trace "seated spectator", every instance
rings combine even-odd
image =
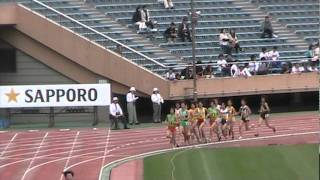
[[[275,68],[280,68],[281,66],[281,62],[279,62],[279,58],[280,56],[278,50],[277,52],[277,48],[275,45],[272,50],[268,52],[270,53],[268,54],[270,58],[272,61],[272,67]]]
[[[289,66],[289,63],[284,63],[282,67],[281,74],[290,74],[291,72],[291,70]]]
[[[145,21],[146,26],[152,30],[154,30],[154,23],[151,19],[150,13],[149,10],[145,4],[142,8],[142,11],[141,16],[143,21]]]
[[[171,26],[167,28],[164,33],[164,36],[167,42],[176,42],[177,35],[177,31],[176,26],[174,22],[173,22],[169,25]]]
[[[249,64],[245,64],[245,65],[240,67],[240,76],[243,77],[248,78],[246,77],[251,77],[252,75],[249,70],[248,65]]]
[[[172,0],[160,0],[163,1],[164,5],[165,8],[168,9],[174,9],[174,6]]]
[[[223,76],[228,76],[229,74],[229,70],[227,65],[228,65],[227,61],[225,59],[223,54],[220,54],[218,57],[217,66],[218,64],[218,70],[222,75]]]
[[[306,58],[308,58],[309,60],[313,60],[312,59],[314,55],[313,56],[314,51],[313,48],[313,44],[310,44],[307,51],[305,53]]]
[[[265,18],[263,22],[262,23],[261,27],[262,33],[261,38],[265,38],[266,34],[268,38],[272,38],[273,36],[275,37],[279,37],[275,35],[273,29],[270,17],[269,16],[265,16]]]
[[[297,74],[302,72],[300,71],[304,69],[300,68],[300,64],[299,63],[295,63],[292,68],[291,71],[292,74]]]
[[[133,24],[138,26],[138,30],[141,31],[147,28],[145,19],[143,21],[142,17],[142,13],[143,11],[141,7],[139,5],[136,9],[135,13],[133,14],[132,21]]]
[[[261,63],[257,62],[256,57],[255,55],[251,55],[250,57],[250,61],[248,66],[250,73],[256,75],[258,71],[259,67],[259,64]]]
[[[319,41],[317,43],[313,45],[313,56],[311,60],[313,65],[314,65],[318,66],[319,64],[319,58],[320,54]]]
[[[199,59],[199,61],[197,61],[196,66],[196,72],[197,76],[198,76],[202,77],[203,75],[203,70],[202,63]]]
[[[262,63],[259,63],[258,71],[257,74],[260,75],[264,75],[268,73],[268,63],[264,62],[260,62]],[[265,57],[263,57],[262,56],[261,61],[266,61]]]
[[[188,21],[188,17],[184,16],[186,17],[183,17],[182,22],[179,26],[178,29],[178,35],[181,39],[184,43],[186,38],[190,41],[188,42],[192,42],[192,41],[190,33]]]
[[[211,65],[207,65],[203,72],[203,74],[205,77],[206,78],[212,78],[213,76],[213,69]]]
[[[180,78],[183,79],[193,79],[193,75],[192,68],[191,64],[187,64],[189,65],[184,69],[182,70],[180,76],[181,74]]]
[[[240,49],[240,51],[242,51],[242,47],[241,49],[237,36],[235,32],[235,30],[230,30],[230,35],[232,39],[231,40],[231,44],[233,48],[234,48],[236,53],[238,53]]]
[[[73,180],[74,178],[73,179],[74,175],[74,172],[70,170],[65,171],[63,173],[63,177],[64,175],[65,180]]]
[[[267,48],[263,47],[261,50],[261,53],[259,54],[259,58],[261,61],[263,57],[265,60],[269,60],[270,56],[269,58],[269,53],[267,52]]]
[[[221,29],[220,32],[219,38],[219,42],[221,49],[221,53],[226,54],[227,54],[231,55],[232,53],[231,54],[232,47],[230,43],[232,39],[229,33],[227,33],[226,29]]]
[[[236,77],[240,76],[240,70],[237,63],[239,61],[235,61],[234,65],[233,63],[230,69],[230,73],[232,77]]]
[[[235,62],[236,61],[233,57],[232,55],[227,55],[226,57],[226,61],[229,63]]]
[[[122,46],[119,44],[117,44],[116,47],[115,52],[120,55],[122,55],[123,50],[122,52]]]
[[[166,74],[166,78],[169,80],[175,80],[176,78],[176,74],[174,73],[172,68],[170,68],[168,72]]]

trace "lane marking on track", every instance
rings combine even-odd
[[[28,132],[39,132],[39,130],[28,130]]]
[[[173,151],[187,149],[194,148],[198,148],[207,147],[211,145],[225,144],[232,143],[257,140],[262,140],[276,138],[286,137],[295,136],[306,135],[319,134],[319,131],[313,131],[313,132],[293,133],[288,134],[276,135],[260,137],[249,138],[245,139],[237,140],[226,141],[216,142],[206,144],[202,144],[187,146],[176,148],[172,149],[172,148],[163,149],[145,153],[139,154],[124,158],[120,159],[114,161],[109,163],[103,167],[100,171],[99,178],[99,180],[103,180],[102,179],[103,170],[108,167],[114,167],[130,160],[139,159],[137,158],[142,158],[153,155],[165,153]],[[78,166],[80,164],[79,162]]]
[[[47,132],[44,136],[40,144],[39,145],[37,150],[30,162],[28,166],[21,179],[22,180],[24,180],[25,177],[33,162],[34,162],[35,158],[39,152],[42,146],[42,145],[44,142],[49,133]]]
[[[0,131],[0,133],[7,133],[9,131]]]
[[[0,155],[1,158],[5,153],[9,147],[12,142],[13,142],[16,137],[17,137],[18,133],[14,133],[16,134],[11,138],[9,142],[4,149],[4,151],[3,149]]]
[[[77,134],[75,136],[74,141],[72,145],[71,150],[69,152],[67,160],[64,167],[65,168],[68,166],[70,159],[74,150],[74,147],[80,133],[80,131],[77,131]],[[63,175],[61,173],[60,180],[64,179],[63,178]]]
[[[181,151],[180,151],[175,154],[174,155],[170,160],[170,162],[172,166],[171,176],[172,180],[176,180],[175,176],[174,175],[175,170],[176,168],[174,164],[174,159],[175,161],[176,157],[185,152],[190,149],[185,149]]]
[[[70,131],[70,129],[59,129],[59,131]]]
[[[112,129],[108,128],[107,133],[107,138],[105,146],[105,148],[103,156],[102,162],[100,167],[103,167],[105,162],[106,155],[108,154],[108,149],[109,141],[111,134],[111,130]]]

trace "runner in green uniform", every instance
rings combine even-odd
[[[180,126],[182,127],[182,133],[184,137],[184,143],[186,144],[190,144],[190,140],[189,137],[190,135],[189,130],[188,113],[187,107],[185,103],[183,101],[181,104],[181,109],[179,113]]]
[[[170,144],[172,147],[172,148],[177,146],[176,139],[176,133],[177,119],[175,114],[175,110],[174,108],[170,108],[170,114],[167,115],[166,119],[167,127],[168,125],[167,132],[167,137],[170,138]]]
[[[214,102],[212,102],[211,101],[210,106],[207,111],[208,111],[207,118],[209,122],[210,128],[210,137],[213,138],[213,134],[214,132],[217,136],[219,142],[221,140],[221,136],[220,136],[218,128],[218,124],[217,119],[219,115],[219,111],[216,107],[216,106]]]

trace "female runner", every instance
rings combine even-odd
[[[234,138],[234,133],[233,129],[235,121],[236,110],[235,109],[233,106],[233,104],[231,100],[229,99],[227,102],[227,106],[226,108],[228,112],[227,127],[228,130],[229,128],[229,133],[228,131],[229,137],[230,135],[233,141]]]
[[[204,108],[202,102],[199,102],[198,104],[198,108],[196,110],[197,115],[198,113],[197,125],[199,129],[200,138],[202,142],[206,142],[206,139],[204,129],[205,121],[207,110],[205,107]]]
[[[247,132],[249,129],[249,124],[250,120],[249,119],[249,115],[251,114],[251,110],[247,104],[245,99],[242,99],[241,102],[241,106],[239,110],[241,121],[240,120],[239,131],[239,135],[240,133],[239,139],[242,139],[242,128],[244,125]]]
[[[176,131],[177,121],[178,123],[175,113],[174,108],[170,108],[170,113],[168,114],[166,118],[166,122],[168,127],[167,130],[168,130],[167,133],[167,137],[170,138],[170,144],[172,148],[176,147],[178,146],[176,142]]]
[[[264,121],[265,125],[269,128],[273,130],[274,134],[276,132],[276,128],[275,127],[270,125],[269,122],[269,118],[270,108],[266,100],[266,98],[267,97],[263,96],[261,98],[260,110],[259,111],[260,115],[257,127],[257,131],[255,135],[255,136],[259,136],[259,133],[260,127],[263,121]]]
[[[196,129],[197,129],[197,121],[198,115],[196,111],[196,103],[191,103],[190,108],[188,112],[189,115],[188,116],[189,121],[190,125],[190,132],[194,140],[194,135],[196,138],[198,143],[200,143],[199,135]]]
[[[228,129],[227,123],[228,115],[228,109],[226,107],[224,102],[222,102],[221,105],[220,111],[220,115],[221,121],[220,119],[222,134],[225,138],[226,139],[227,139]]]
[[[221,138],[218,127],[219,127],[218,121],[217,120],[219,115],[219,111],[216,107],[215,103],[211,101],[210,106],[207,111],[208,111],[207,117],[206,118],[208,119],[210,127],[210,138],[214,139],[213,138],[213,134],[214,132],[217,136],[218,141],[221,141]]]
[[[189,136],[190,138],[189,127],[188,116],[188,112],[186,104],[183,101],[181,104],[181,108],[179,114],[179,119],[182,132],[184,138],[184,142],[186,146],[187,145],[190,144],[190,140]]]

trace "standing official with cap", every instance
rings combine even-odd
[[[136,106],[136,100],[139,98],[135,96],[136,89],[134,88],[136,87],[131,87],[129,91],[126,96],[127,104],[128,117],[130,125],[135,124],[133,123],[138,124],[139,124],[138,119],[137,121]]]
[[[159,92],[158,88],[154,88],[153,91],[153,95],[152,93],[151,98],[153,105],[153,122],[156,123],[160,123],[161,121],[161,105],[164,101],[162,97]]]
[[[124,129],[130,129],[127,127],[127,123],[125,118],[124,118],[122,109],[118,102],[118,98],[117,97],[113,97],[112,103],[111,103],[109,108],[110,112],[111,128],[114,124],[115,125],[115,129],[119,129],[118,124],[119,119],[122,123],[124,127]]]

